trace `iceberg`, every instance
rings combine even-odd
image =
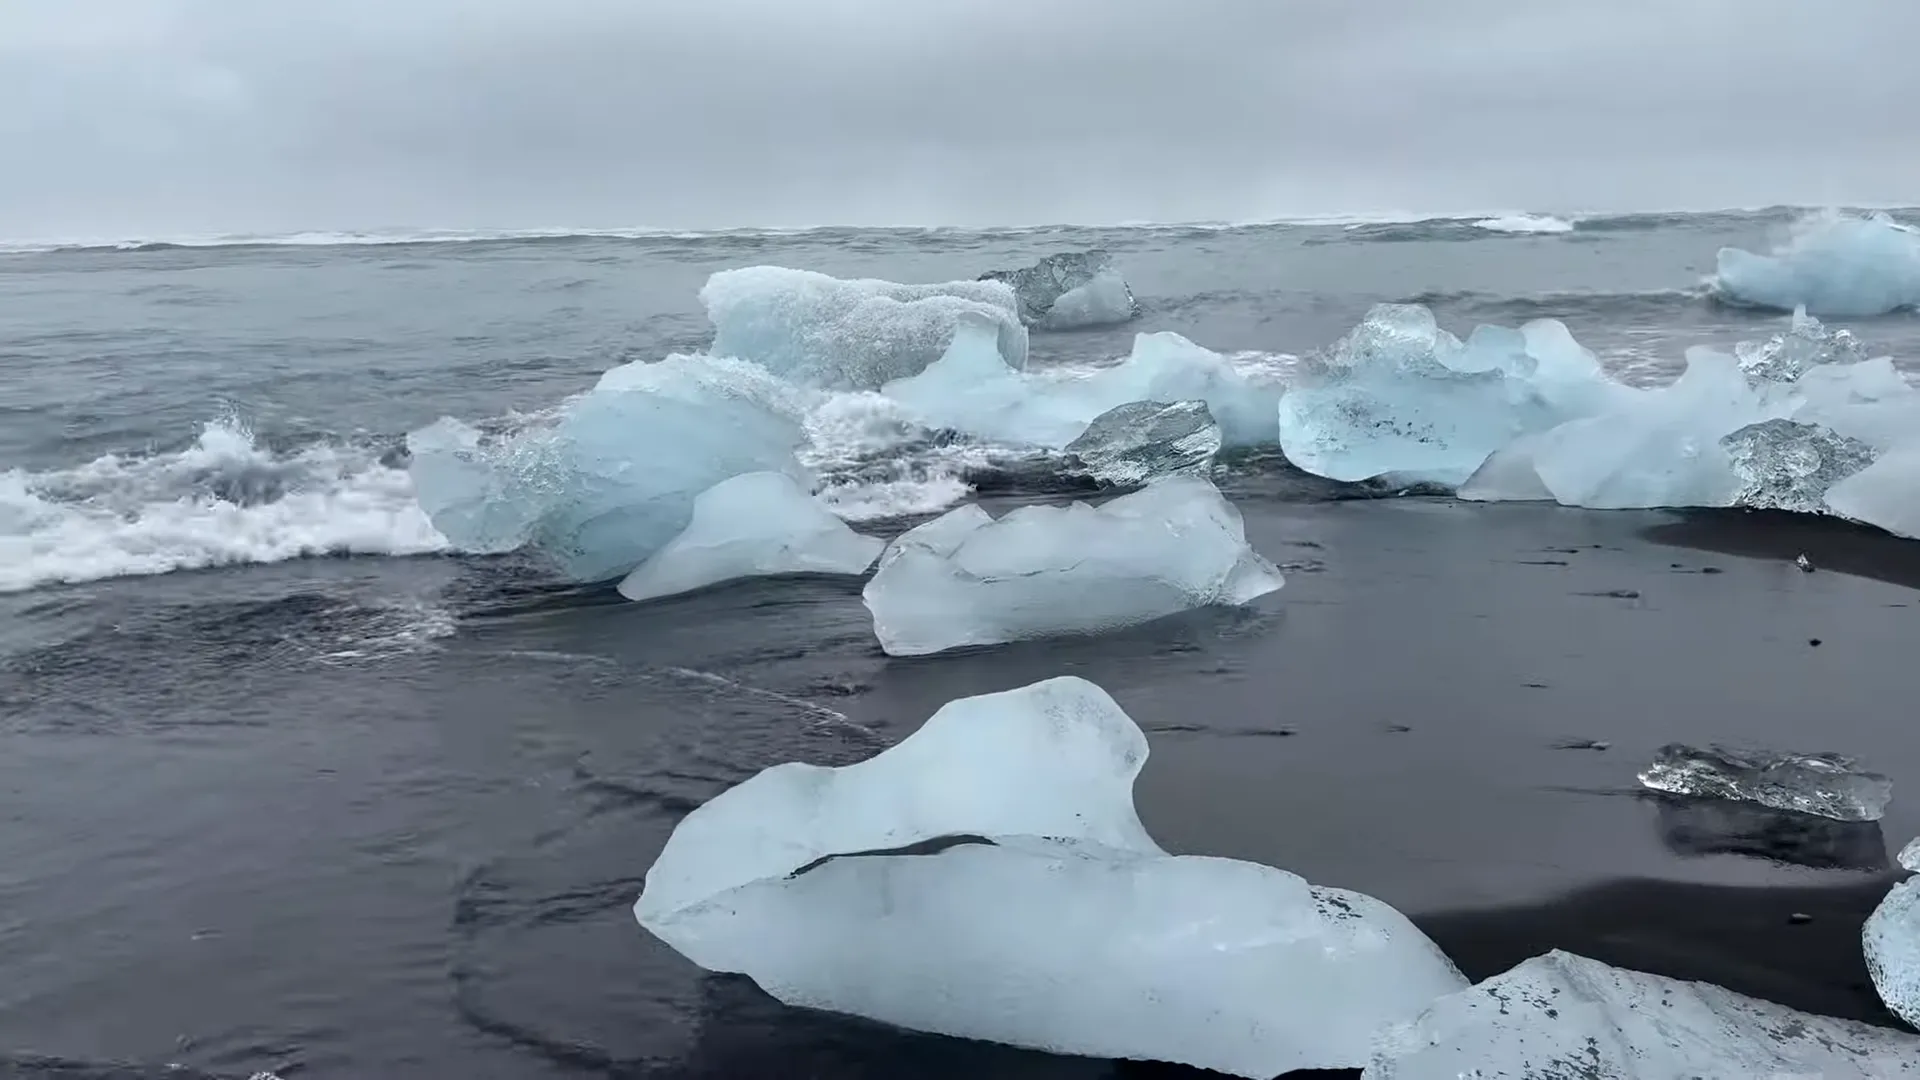
[[[1881,999],[1891,1012],[1912,1026],[1920,1029],[1920,876],[1895,885],[1867,919],[1862,929],[1862,946],[1870,979]],[[1920,872],[1920,839],[1915,839],[1899,854],[1899,862],[1905,869]]]
[[[1891,779],[1862,769],[1855,760],[1836,754],[1799,754],[1716,746],[1705,750],[1674,743],[1659,748],[1653,763],[1639,773],[1641,784],[1652,790],[1679,795],[1753,802],[1766,807],[1852,822],[1879,821],[1892,794]]]
[[[795,573],[862,575],[884,549],[884,540],[856,533],[785,472],[753,472],[731,477],[696,496],[686,528],[625,578],[617,588],[624,597],[637,601],[677,594],[738,578]]]
[[[798,420],[781,409],[779,383],[754,365],[708,357],[673,356],[657,363],[632,364],[609,371],[595,388],[568,401],[544,421],[492,439],[450,417],[408,434],[409,471],[421,509],[456,550],[487,555],[529,548],[574,582],[619,579],[668,544],[689,522],[697,495],[722,480],[745,472],[777,471],[805,478],[793,451],[806,440]]]
[[[1882,212],[1865,215],[1823,214],[1800,222],[1788,243],[1766,256],[1737,248],[1721,248],[1711,286],[1714,295],[1731,304],[1788,311],[1800,306],[1816,316],[1875,316],[1920,306],[1920,234]]]
[[[1025,367],[1028,345],[1027,330],[1018,317],[1014,292],[1007,284],[992,281],[904,284],[868,279],[843,280],[816,272],[769,266],[758,266],[713,273],[699,294],[716,334],[709,352],[759,364],[778,376],[803,384],[838,390],[877,389],[889,380],[916,375],[941,356],[963,314],[983,319],[996,326],[998,352],[1016,367]]]
[[[1385,1032],[1361,1080],[1575,1080],[1695,1080],[1699,1078],[1806,1080],[1893,1080],[1920,1076],[1920,1037],[1858,1022],[1809,1014],[1710,985],[1622,969],[1556,950],[1440,1000],[1414,1022]]]
[[[1277,384],[1267,385],[1237,370],[1229,359],[1171,333],[1138,334],[1130,355],[1118,364],[1087,372],[1026,373],[1009,367],[998,350],[998,326],[985,318],[964,317],[958,320],[951,342],[941,357],[919,374],[887,383],[882,390],[925,426],[948,429],[997,442],[1060,450],[1082,435],[1095,418],[1117,407],[1141,401],[1202,401],[1220,425],[1225,446],[1250,446],[1274,443],[1277,434],[1275,410],[1282,394]]]
[[[1140,315],[1138,303],[1125,279],[1113,268],[1110,253],[1099,250],[1048,255],[1034,265],[1015,270],[994,270],[981,275],[980,280],[1003,282],[1015,289],[1021,321],[1047,329],[1064,330],[1124,323]]]
[[[1518,330],[1483,325],[1464,343],[1438,326],[1430,310],[1420,305],[1381,304],[1314,366],[1278,403],[1279,444],[1290,461],[1307,472],[1348,483],[1389,475],[1450,486],[1463,484],[1492,454],[1526,434],[1542,432],[1573,419],[1602,412],[1626,390],[1605,377],[1593,355],[1578,345],[1560,322],[1538,321]]]
[[[1141,401],[1115,407],[1095,418],[1082,434],[1064,447],[1080,471],[1103,487],[1136,487],[1158,477],[1180,474],[1206,475],[1222,446],[1221,430],[1203,401],[1165,402]]]
[[[651,867],[634,910],[640,925],[703,969],[745,974],[781,1002],[870,1018],[906,1028],[1067,1054],[1183,1063],[1261,1079],[1302,1067],[1352,1067],[1365,1063],[1373,1035],[1467,985],[1448,959],[1400,913],[1370,896],[1313,885],[1283,870],[1224,858],[1170,855],[1159,847],[1138,820],[1131,789],[1149,751],[1144,733],[1102,689],[1080,678],[1061,677],[1009,691],[951,701],[908,738],[867,761],[832,769],[797,763],[774,765],[684,817]]]
[[[1019,507],[996,520],[976,504],[965,505],[901,535],[890,544],[862,593],[883,650],[893,656],[922,655],[958,648],[1053,636],[1104,632],[1211,605],[1238,606],[1283,587],[1283,574],[1247,544],[1241,515],[1208,479],[1172,475],[1095,508],[1087,504]]]

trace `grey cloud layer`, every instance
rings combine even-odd
[[[1913,128],[1920,78],[1906,43],[1920,37],[1920,4],[1898,0],[1608,0],[678,0],[0,0],[0,236],[103,236],[404,225],[462,227],[1088,221],[1259,217],[1369,210],[1641,208],[1833,201],[1919,201],[1920,145]]]

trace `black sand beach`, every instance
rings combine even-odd
[[[1896,873],[1886,855],[1920,831],[1920,736],[1905,714],[1920,548],[1843,526],[1754,515],[1593,512],[1419,498],[1300,503],[1276,497],[1270,477],[1236,491],[1253,544],[1289,570],[1288,587],[1248,612],[1201,612],[1102,638],[1036,642],[905,661],[879,653],[853,583],[795,579],[739,584],[645,606],[596,590],[490,595],[435,650],[318,664],[310,647],[359,614],[292,593],[207,614],[206,591],[240,576],[255,597],[273,568],[151,579],[110,635],[85,634],[10,658],[0,675],[8,728],[41,734],[0,764],[5,912],[36,933],[7,938],[0,1046],[75,1061],[183,1062],[221,1074],[273,1067],[284,1076],[655,1077],[1137,1076],[1162,1069],[1050,1057],[897,1032],[781,1008],[742,980],[707,977],[638,929],[627,909],[679,813],[778,760],[852,761],[899,739],[945,701],[1071,672],[1100,683],[1151,733],[1152,753],[1137,790],[1142,819],[1167,848],[1268,861],[1322,883],[1370,892],[1409,913],[1477,979],[1555,946],[1635,968],[1713,982],[1804,1009],[1891,1024],[1866,983],[1857,930]],[[1840,826],[1661,801],[1639,793],[1634,773],[1669,740],[1847,752],[1896,779],[1895,801],[1880,826]],[[473,566],[346,560],[329,572],[458,597]],[[0,1076],[117,1076],[16,1057]],[[198,625],[170,625],[169,591],[196,581]],[[222,649],[221,630],[287,643],[280,651]]]

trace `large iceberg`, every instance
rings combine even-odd
[[[1069,1054],[1184,1063],[1261,1080],[1297,1068],[1359,1066],[1379,1029],[1405,1020],[1466,982],[1438,949],[1397,911],[1372,897],[1311,884],[1286,871],[1230,859],[1166,854],[1146,832],[1133,806],[1132,786],[1149,752],[1144,734],[1104,691],[1083,679],[1065,677],[947,704],[910,737],[866,762],[837,768],[779,764],[728,790],[682,819],[648,873],[634,911],[641,925],[704,969],[745,974],[782,1002],[862,1016],[903,1027]]]
[[[1279,443],[1290,461],[1305,471],[1339,481],[1359,481],[1387,475],[1454,486],[1464,481],[1496,451],[1524,436],[1545,431],[1570,420],[1604,412],[1625,390],[1605,377],[1593,355],[1578,344],[1558,321],[1535,321],[1517,330],[1482,325],[1464,342],[1439,328],[1430,310],[1420,305],[1380,304],[1288,391],[1278,404]]]
[[[1893,1013],[1914,1027],[1920,1028],[1920,876],[1895,885],[1866,921],[1862,933],[1862,945],[1870,978],[1882,1000]],[[1898,860],[1905,869],[1920,873],[1920,839],[1916,839],[1900,852]]]
[[[1920,306],[1920,234],[1882,212],[1865,215],[1824,214],[1800,222],[1788,243],[1766,256],[1736,248],[1724,248],[1719,251],[1712,289],[1719,298],[1734,304],[1791,311],[1800,306],[1816,316],[1872,316]]]
[[[795,382],[835,389],[877,389],[887,381],[917,374],[943,354],[962,315],[971,315],[995,325],[998,351],[1013,367],[1025,366],[1028,345],[1027,330],[1018,317],[1012,287],[993,281],[904,284],[868,279],[843,280],[816,272],[769,266],[758,266],[714,273],[699,293],[715,331],[711,353],[751,361]]]
[[[1787,1080],[1893,1080],[1920,1076],[1920,1037],[1853,1021],[1812,1015],[1705,984],[1617,968],[1557,950],[1438,1001],[1413,1023],[1385,1033],[1361,1080],[1702,1080]]]
[[[752,364],[698,356],[673,356],[657,363],[633,363],[606,373],[595,388],[564,403],[552,416],[521,430],[493,438],[450,417],[408,434],[409,471],[420,505],[437,528],[458,551],[487,554],[530,548],[572,581],[601,581],[621,577],[662,548],[689,523],[697,494],[738,473],[772,470],[805,477],[793,451],[806,440],[780,382]]]
[[[1094,418],[1117,407],[1139,401],[1201,400],[1221,427],[1224,443],[1232,447],[1271,444],[1277,436],[1275,409],[1282,393],[1278,383],[1261,380],[1237,369],[1230,360],[1172,333],[1139,334],[1130,355],[1119,363],[1092,371],[1031,373],[1014,370],[999,353],[998,326],[985,318],[960,318],[944,355],[917,375],[887,383],[883,394],[901,403],[921,423],[999,442],[1061,449],[1085,432]]]
[[[681,593],[737,578],[796,573],[856,575],[864,573],[885,546],[884,541],[854,532],[789,475],[781,472],[754,472],[726,479],[696,496],[687,528],[622,580],[617,591],[635,601]]]
[[[1048,255],[1031,266],[1015,270],[996,270],[982,274],[980,280],[1004,282],[1015,289],[1022,321],[1048,329],[1063,330],[1124,323],[1138,316],[1141,309],[1128,284],[1114,267],[1109,253],[1099,250]]]
[[[1910,447],[1920,435],[1920,397],[1886,358],[1868,359],[1847,331],[1830,332],[1813,317],[1797,311],[1789,328],[1762,345],[1743,344],[1732,354],[1706,348],[1688,349],[1685,370],[1673,384],[1653,389],[1615,388],[1604,411],[1517,438],[1494,452],[1458,490],[1462,498],[1478,500],[1551,499],[1572,507],[1615,508],[1742,506],[1833,513],[1900,531],[1901,522],[1920,529],[1920,474],[1913,473]]]
[[[1066,453],[1073,459],[1073,467],[1101,486],[1127,487],[1140,485],[1158,477],[1179,474],[1207,475],[1222,445],[1221,430],[1203,401],[1166,402],[1140,401],[1118,406],[1096,417],[1080,436],[1065,446]]]
[[[890,656],[921,655],[962,647],[1052,636],[1103,632],[1210,605],[1241,606],[1284,585],[1282,573],[1247,544],[1241,515],[1207,479],[1177,474],[1095,507],[1079,502],[1063,507],[1026,505],[996,520],[976,504],[966,505],[905,533],[890,544],[863,593],[880,644]]]
[[[1852,758],[1830,753],[1807,754],[1715,746],[1705,750],[1674,743],[1659,748],[1652,763],[1637,775],[1642,784],[1652,790],[1677,795],[1753,802],[1766,807],[1850,822],[1877,821],[1893,795],[1890,778],[1864,769]]]

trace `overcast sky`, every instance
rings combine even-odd
[[[1920,203],[1920,0],[756,0],[0,0],[0,238],[109,238],[320,229],[1027,223],[1268,218],[1377,211],[1669,209],[1796,203]]]

